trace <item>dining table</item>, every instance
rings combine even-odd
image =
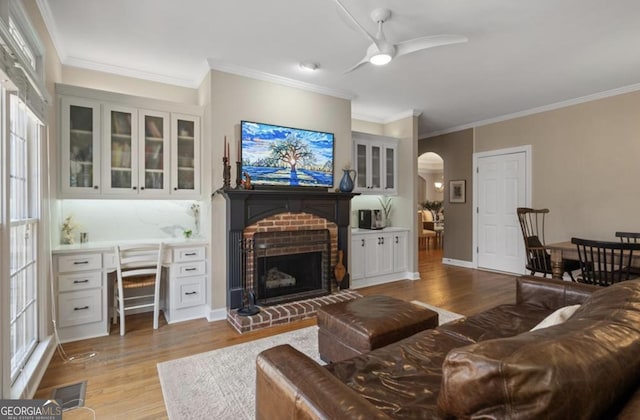
[[[570,241],[564,241],[555,243],[547,244],[546,247],[550,252],[550,256],[552,272],[552,278],[561,279],[563,278],[564,268],[563,260],[579,260],[577,246]],[[632,257],[632,261],[631,265],[634,267],[640,266],[640,255],[634,254]]]

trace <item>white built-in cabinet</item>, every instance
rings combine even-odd
[[[200,192],[200,116],[173,111],[171,106],[163,102],[114,94],[102,95],[93,90],[60,86],[57,92],[71,90],[75,93],[86,93],[89,98],[60,94],[60,107],[61,168],[60,175],[61,193],[63,198],[197,198]],[[175,104],[175,110],[185,108]]]
[[[397,194],[397,154],[398,140],[394,138],[357,132],[353,132],[352,137],[354,146],[353,159],[355,163],[356,179],[354,191],[365,194],[374,194],[393,195]]]
[[[380,230],[353,229],[351,238],[351,286],[357,288],[407,278],[408,260],[408,229],[391,227]]]
[[[114,244],[95,243],[79,245],[63,245],[53,251],[53,262],[56,323],[57,332],[62,342],[66,342],[108,335],[112,325],[115,264]],[[207,260],[208,246],[205,242],[193,241],[182,241],[166,244],[163,265],[165,269],[162,277],[161,310],[168,324],[205,317],[207,312],[207,291],[208,277]]]

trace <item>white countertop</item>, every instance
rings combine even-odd
[[[368,234],[374,233],[397,232],[402,232],[410,230],[408,229],[410,228],[400,227],[386,227],[382,229],[368,229],[352,228],[351,231],[352,234]]]
[[[112,241],[96,241],[84,243],[80,243],[65,245],[57,245],[52,248],[52,253],[57,254],[74,253],[80,251],[94,251],[98,252],[111,251],[118,244],[153,243],[157,243],[162,242],[169,246],[176,247],[197,246],[208,245],[209,241],[205,238],[198,237],[189,239],[179,238],[165,238],[143,239]]]

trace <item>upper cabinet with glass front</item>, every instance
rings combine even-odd
[[[397,194],[397,188],[396,184],[397,174],[397,139],[357,132],[353,132],[352,135],[354,146],[354,158],[356,174],[356,179],[354,191],[365,194],[376,194],[393,195]]]
[[[196,163],[200,161],[200,143],[198,134],[200,130],[199,118],[187,115],[177,114],[172,114],[172,118],[171,125],[172,129],[171,136],[171,144],[173,152],[171,158],[172,160],[171,164],[172,194],[177,195],[188,195],[200,190],[200,166]]]
[[[94,90],[58,85],[58,91],[87,92],[97,96],[96,100],[61,95],[61,135],[63,149],[61,159],[61,196],[68,198],[88,198],[97,196],[112,198],[197,198],[200,193],[200,116],[173,112],[167,103],[116,94],[105,94],[104,100]],[[201,109],[196,106],[183,106],[183,108]]]
[[[99,195],[101,186],[100,177],[100,104],[94,101],[78,99],[62,98],[61,105],[61,146],[62,164],[60,173],[62,193],[70,195],[79,194],[89,196]]]

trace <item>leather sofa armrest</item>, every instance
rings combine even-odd
[[[335,377],[327,370],[305,355],[289,345],[281,345],[264,351],[256,358],[256,419],[305,419],[328,418],[371,419],[389,419],[386,415],[365,399]]]
[[[595,291],[602,289],[596,286],[554,279],[549,279],[541,277],[529,276],[522,276],[517,278],[516,287],[516,304],[530,304],[543,307],[554,310],[569,305],[581,304]]]

